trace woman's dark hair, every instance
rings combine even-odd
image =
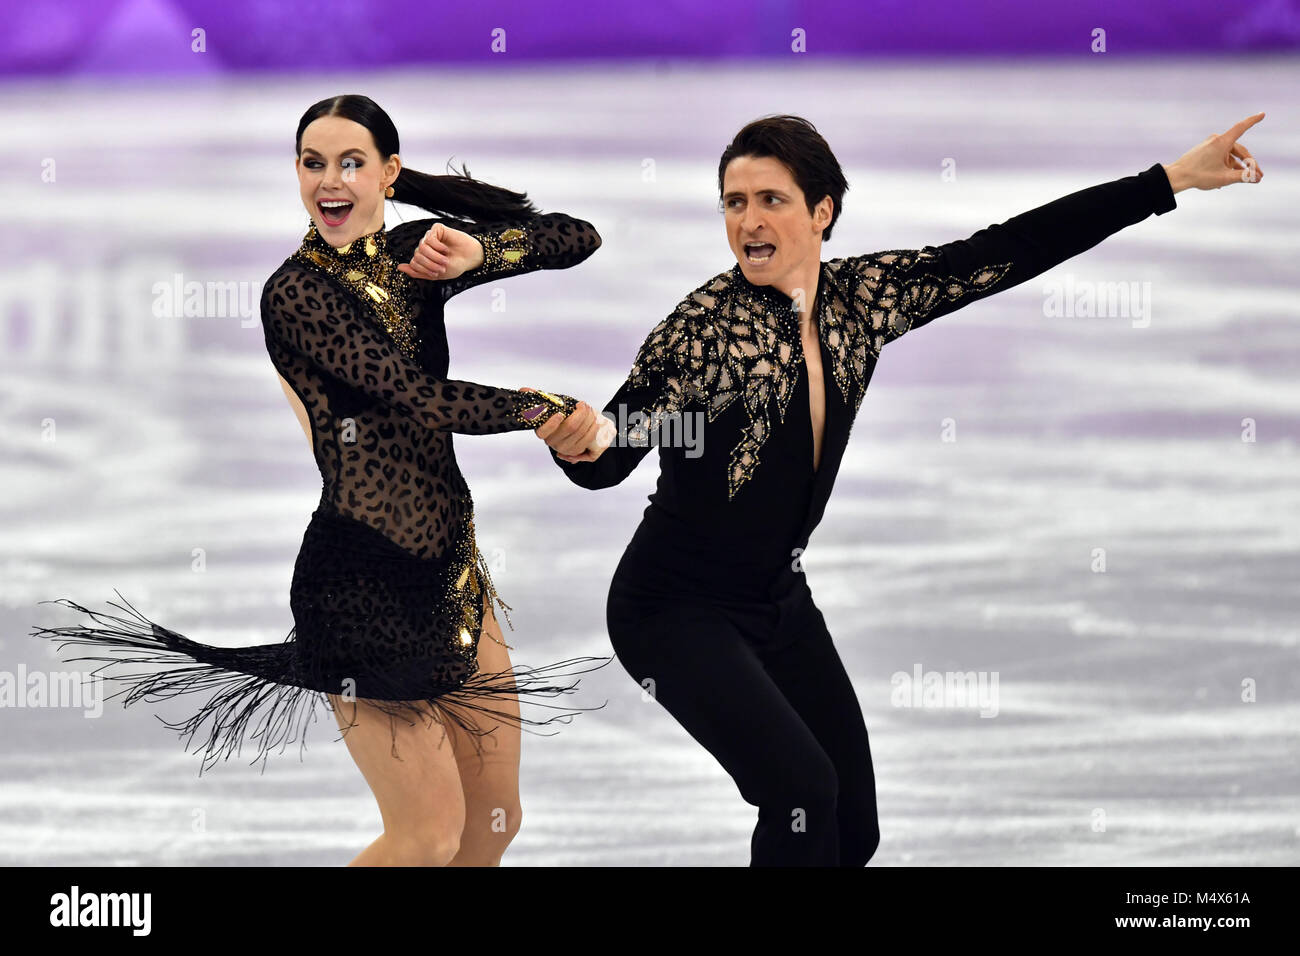
[[[798,116],[784,114],[760,118],[748,124],[738,133],[722,154],[718,169],[719,196],[722,196],[725,170],[730,161],[741,156],[774,157],[785,165],[804,194],[810,216],[817,203],[827,196],[831,196],[833,207],[830,221],[821,234],[824,242],[830,240],[832,229],[842,210],[842,197],[849,187],[840,166],[824,138],[816,130],[812,123]]]
[[[453,175],[434,175],[420,172],[404,164],[392,186],[394,193],[391,200],[413,205],[439,216],[470,219],[479,222],[526,218],[536,214],[538,210],[526,195],[473,179],[464,165],[460,174],[448,163]],[[399,134],[390,116],[369,97],[356,94],[333,96],[314,104],[303,114],[298,124],[295,143],[296,155],[301,155],[303,132],[310,123],[323,116],[337,116],[354,121],[368,129],[383,160],[399,152]]]

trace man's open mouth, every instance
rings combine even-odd
[[[341,225],[348,217],[354,205],[350,201],[342,200],[324,200],[317,203],[323,221],[328,225],[333,226]]]
[[[767,262],[775,252],[775,247],[773,244],[764,242],[750,242],[745,244],[745,251],[748,261],[753,264],[761,264]]]

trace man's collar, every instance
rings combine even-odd
[[[773,303],[774,307],[789,310],[793,303],[793,298],[772,285],[757,285],[748,280],[738,261],[731,270],[734,282],[751,293]],[[827,262],[821,261],[819,267],[818,290],[824,301],[826,296],[823,290],[827,284],[833,287],[838,296],[845,302],[851,301],[851,297],[836,269],[829,268]]]

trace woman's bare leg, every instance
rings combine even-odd
[[[351,755],[372,790],[380,811],[385,831],[348,865],[353,866],[446,866],[457,854],[465,821],[465,805],[455,756],[443,726],[428,716],[392,717],[365,701],[344,701],[330,694],[330,700]]]
[[[480,738],[482,759],[476,752],[473,740],[460,727],[450,726],[451,738],[459,771],[465,806],[465,823],[458,852],[448,866],[497,866],[508,845],[517,833],[521,822],[519,779],[521,730],[516,726],[481,715],[474,715],[479,730],[492,730]],[[496,642],[504,639],[490,604],[485,606],[483,631],[477,648],[481,673],[506,671],[511,665],[508,648]],[[517,696],[498,698],[493,706],[518,718],[519,708]]]

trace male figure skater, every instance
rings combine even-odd
[[[661,468],[656,488],[613,576],[606,609],[610,638],[621,664],[733,777],[744,799],[759,809],[751,844],[751,865],[864,865],[879,844],[874,778],[866,727],[852,687],[801,570],[800,556],[823,513],[857,412],[883,346],[914,328],[1043,273],[1125,227],[1176,208],[1174,193],[1260,179],[1253,157],[1236,139],[1265,115],[1261,112],[1202,142],[1175,162],[1076,192],[952,243],[820,260],[839,215],[847,182],[827,143],[805,119],[787,115],[763,118],[746,125],[721,155],[717,173],[728,242],[737,264],[691,291],[650,333],[601,417],[588,406],[536,429],[567,476],[585,489],[617,485],[656,444]],[[616,439],[599,453],[587,452],[598,432]]]

